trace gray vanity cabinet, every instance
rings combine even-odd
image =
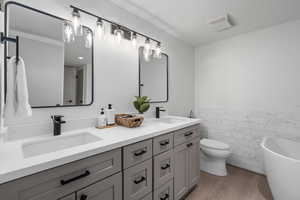
[[[93,184],[77,192],[77,200],[122,200],[122,177],[121,172],[117,174],[112,176],[99,182]]]
[[[170,181],[166,183],[162,186],[156,190],[154,191],[154,195],[153,200],[173,200],[174,196],[173,198],[173,179],[170,180]]]
[[[182,198],[191,189],[198,183],[200,170],[199,164],[199,150],[200,152],[199,146],[199,142],[200,138],[198,137],[191,140],[176,147],[175,146],[174,153],[174,163],[175,167],[174,172],[174,200],[178,200]]]

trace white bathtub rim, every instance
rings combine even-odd
[[[295,162],[299,164],[300,164],[300,160],[294,159],[296,158],[288,157],[278,153],[271,150],[265,146],[267,140],[270,139],[281,139],[290,141],[294,142],[294,141],[282,138],[277,137],[273,137],[267,136],[268,137],[264,137],[262,142],[261,143],[261,147],[268,152],[276,155],[277,156],[281,157],[281,158],[289,160],[293,162]]]

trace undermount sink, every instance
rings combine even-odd
[[[172,117],[164,117],[156,119],[151,119],[150,122],[153,123],[168,124],[172,124],[179,123],[185,120],[185,119],[178,118]]]
[[[96,142],[101,140],[102,139],[96,136],[95,136],[88,132],[80,132],[80,133],[69,135],[54,136],[51,138],[38,140],[38,141],[23,143],[22,148],[24,157],[26,158],[57,151],[74,147],[91,143]]]

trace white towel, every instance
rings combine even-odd
[[[12,117],[16,117],[20,118],[33,116],[32,115],[32,110],[30,104],[29,106],[28,92],[26,74],[25,68],[25,64],[23,59],[19,57],[19,61],[17,65],[16,62],[16,58],[14,55],[9,61],[7,67],[7,91],[6,95],[5,114],[5,118]]]

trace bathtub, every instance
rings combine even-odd
[[[262,150],[263,148],[265,169],[269,185],[273,194],[274,200],[300,200],[300,143],[289,140],[272,137],[266,137],[261,144]]]

